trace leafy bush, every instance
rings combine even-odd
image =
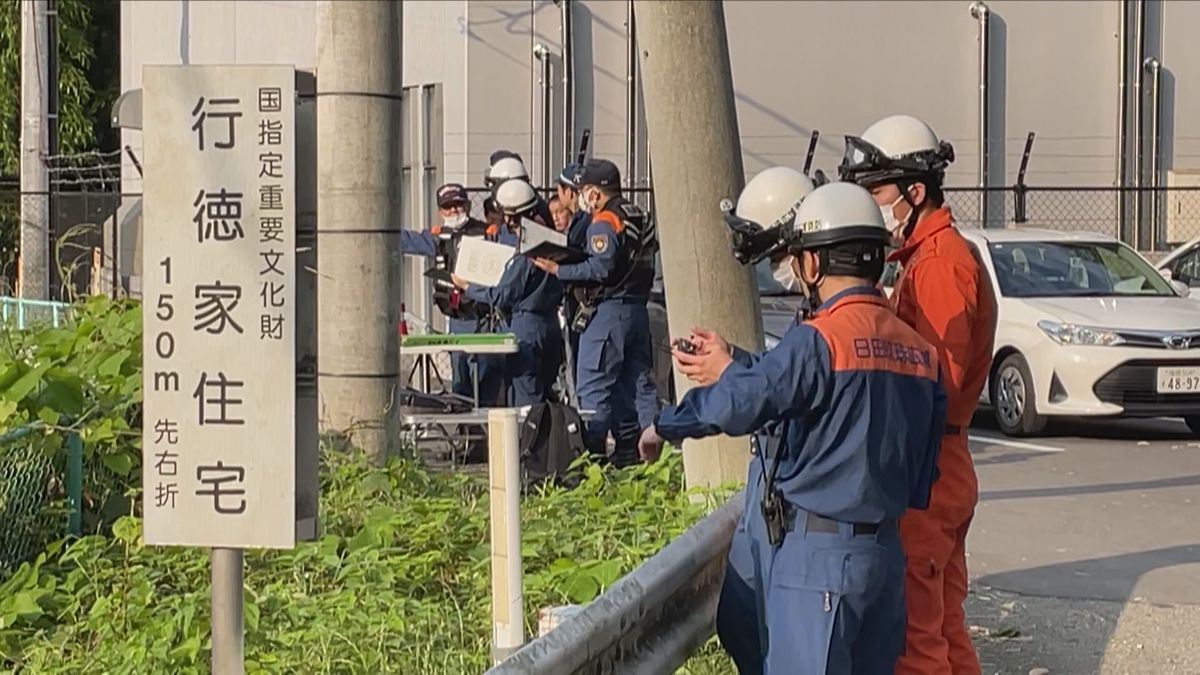
[[[84,461],[83,530],[95,532],[129,510],[126,491],[137,482],[140,464],[141,346],[141,309],[138,303],[96,297],[72,306],[72,320],[62,327],[33,330],[0,330],[0,432],[36,423],[45,427],[41,434],[21,440],[24,445],[32,443],[54,459],[60,468],[63,462],[65,431],[76,431],[83,439]],[[12,449],[0,445],[0,456]]]
[[[477,673],[489,666],[490,604],[486,482],[460,474],[432,474],[410,461],[394,461],[384,468],[372,468],[359,456],[325,454],[322,493],[323,537],[292,550],[247,552],[245,613],[247,672]],[[88,536],[65,547],[56,545],[0,586],[0,667],[42,673],[207,672],[209,655],[209,565],[204,550],[142,547],[139,542],[140,522],[125,516],[113,528],[115,537]],[[683,491],[679,455],[668,455],[657,464],[611,473],[586,465],[582,484],[571,492],[551,487],[526,497],[522,506],[527,632],[532,635],[538,607],[586,602],[691,525],[705,511]]]

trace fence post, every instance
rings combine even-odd
[[[1019,170],[1016,184],[1014,188],[1014,223],[1021,224],[1027,222],[1027,205],[1026,201],[1028,190],[1025,179],[1027,169],[1036,132],[1030,131],[1027,137]]]
[[[82,471],[82,440],[78,433],[72,432],[67,435],[67,461],[66,472],[68,515],[68,533],[77,537],[81,535],[82,529],[81,523]]]
[[[512,408],[491,409],[488,414],[491,554],[493,627],[492,650],[494,663],[498,664],[522,646],[524,641],[524,613],[519,500],[521,492],[517,410]]]

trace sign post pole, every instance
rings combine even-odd
[[[524,644],[524,614],[520,518],[520,493],[519,422],[516,408],[489,409],[488,418],[492,588],[493,622],[493,663],[500,663]]]
[[[243,550],[239,548],[212,548],[210,556],[211,567],[212,655],[212,674],[217,675],[241,675],[244,671],[243,578]]]

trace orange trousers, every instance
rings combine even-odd
[[[981,668],[967,628],[963,605],[967,595],[968,581],[965,553],[965,542],[977,499],[977,484],[964,436],[945,438],[939,460],[940,477],[934,484],[929,510],[909,510],[900,521],[900,533],[907,561],[905,588],[907,615],[905,654],[899,659],[895,671],[896,675],[980,675]]]

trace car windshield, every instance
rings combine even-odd
[[[1148,263],[1129,247],[1115,242],[1062,242],[1025,241],[989,244],[1001,295],[1018,298],[1067,297],[1167,296],[1175,295],[1172,288]]]

